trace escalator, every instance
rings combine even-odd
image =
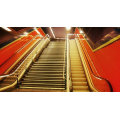
[[[44,50],[40,56],[37,61],[35,61],[29,69],[28,71],[23,77],[19,84],[19,89],[30,89],[47,90],[64,90],[66,89],[65,72],[65,41],[63,40],[60,41],[58,40],[54,41],[51,41],[48,46],[48,47],[44,49]]]
[[[89,88],[87,81],[87,80],[84,69],[82,64],[78,50],[76,43],[76,41],[74,40],[69,40],[70,46],[70,54],[71,62],[70,60],[71,64],[71,74],[72,84],[72,88],[73,92],[88,92],[90,91]]]

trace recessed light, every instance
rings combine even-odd
[[[10,32],[11,31],[13,31],[7,27],[2,27],[3,29]]]

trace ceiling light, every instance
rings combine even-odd
[[[28,35],[28,32],[24,32],[24,35]]]
[[[66,29],[68,32],[71,28],[72,27],[66,27]]]
[[[10,32],[11,31],[13,31],[7,27],[2,27],[3,29]]]
[[[84,33],[82,29],[80,29],[80,33],[83,34]]]
[[[54,38],[55,38],[55,35],[52,28],[50,27],[51,32]]]

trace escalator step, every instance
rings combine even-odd
[[[88,87],[89,86],[73,86],[73,90],[89,90]]]
[[[88,90],[73,90],[73,92],[91,92]]]
[[[85,74],[72,74],[72,77],[75,78],[80,78],[83,77],[81,78],[85,77]]]
[[[72,82],[73,86],[87,86],[87,82],[73,82],[73,84]]]

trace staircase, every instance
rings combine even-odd
[[[84,70],[83,66],[82,65],[82,64],[78,50],[76,43],[76,42],[77,41],[73,40],[68,41],[70,42],[70,51],[71,65],[71,72],[72,82],[73,92],[89,92],[89,89],[86,76]]]
[[[50,90],[64,90],[66,89],[65,73],[65,41],[61,41],[57,40],[58,41],[51,41],[48,46],[48,47],[44,49],[44,50],[37,61],[30,67],[29,71],[25,74],[20,83],[19,88],[22,89],[33,89]]]

